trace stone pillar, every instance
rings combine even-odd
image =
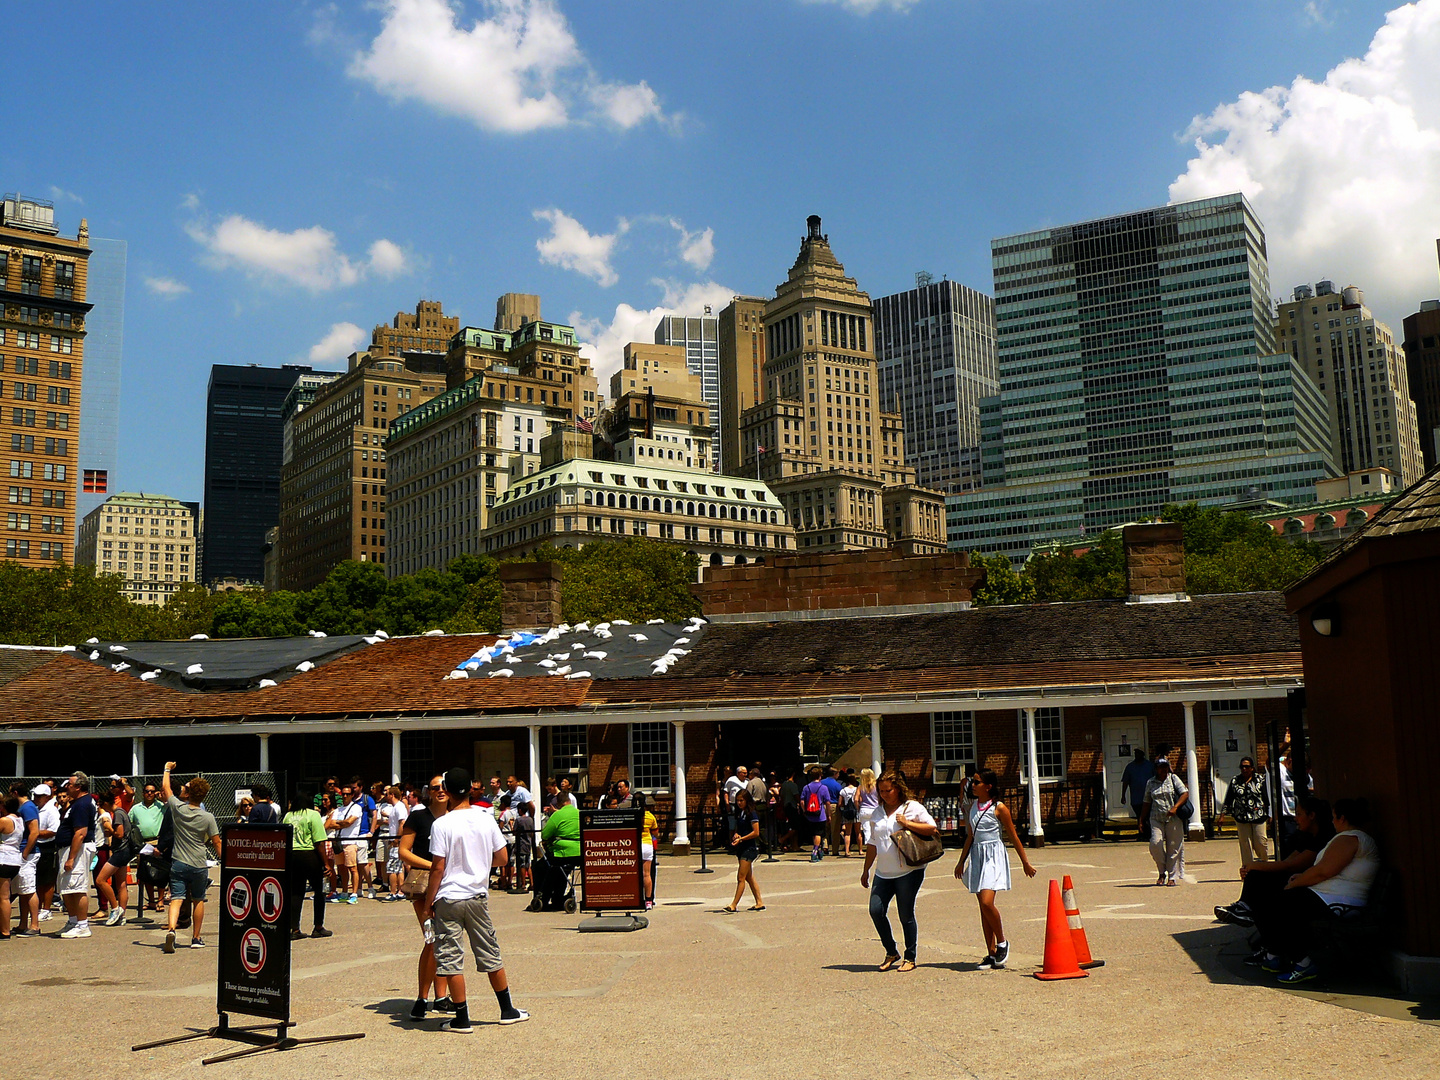
[[[1188,824],[1187,834],[1189,839],[1202,841],[1205,837],[1204,825],[1200,813],[1200,791],[1196,745],[1194,714],[1195,701],[1182,702],[1184,711],[1184,726],[1186,782],[1195,810]]]
[[[1185,577],[1183,527],[1179,523],[1127,525],[1123,531],[1127,593],[1130,603],[1187,600]]]
[[[545,629],[560,625],[561,620],[561,592],[562,568],[559,563],[546,562],[542,563],[513,563],[502,565],[499,572],[502,592],[501,631]]]
[[[391,784],[397,784],[401,783],[401,770],[402,766],[401,747],[402,736],[401,731],[392,729],[390,733],[391,739]]]
[[[132,737],[132,752],[131,779],[144,774],[145,768],[145,756],[144,751],[145,737]]]
[[[269,750],[269,740],[270,736],[267,732],[258,734],[259,744],[259,760],[258,771],[262,772],[266,772],[270,770]]]
[[[872,750],[872,768],[877,778],[883,773],[884,757],[881,742],[881,716],[873,713],[870,717]]]
[[[690,840],[688,836],[688,795],[686,771],[687,767],[685,745],[684,721],[674,721],[674,760],[675,779],[674,783],[675,807],[674,838],[672,848],[672,854],[684,856],[690,854]]]
[[[540,762],[540,726],[531,724],[528,728],[529,744],[529,789],[533,798],[539,799],[541,787]]]
[[[1026,707],[1023,711],[1025,724],[1027,791],[1029,807],[1029,842],[1031,847],[1043,847],[1044,838],[1039,789],[1037,748],[1035,726],[1035,709]]]
[[[23,777],[25,774],[25,751],[26,745],[25,741],[19,740],[14,741],[15,751],[15,772],[17,777]]]

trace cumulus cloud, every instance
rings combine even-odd
[[[612,255],[619,237],[629,230],[629,222],[619,218],[616,231],[609,234],[592,234],[574,218],[555,208],[533,211],[534,219],[550,223],[550,235],[537,241],[536,246],[542,262],[578,272],[606,287],[613,285],[619,280],[611,262]]]
[[[667,315],[701,316],[708,304],[716,314],[736,296],[735,289],[711,281],[689,284],[656,279],[650,283],[662,290],[661,303],[651,308],[640,308],[627,303],[618,304],[609,320],[588,317],[578,311],[570,313],[570,321],[582,340],[580,354],[590,360],[600,382],[602,393],[608,393],[609,376],[622,366],[624,346],[631,341],[653,342],[655,329],[661,318]]]
[[[651,119],[665,120],[657,94],[644,82],[633,84],[606,83],[597,76],[554,0],[484,0],[485,16],[463,26],[459,6],[447,0],[382,0],[382,28],[368,47],[354,55],[348,72],[398,101],[419,101],[448,114],[467,119],[486,131],[520,133],[567,126],[588,109],[624,130]]]
[[[887,8],[900,12],[904,12],[917,4],[920,0],[803,0],[807,3],[839,5],[845,9],[865,16],[880,8]]]
[[[700,272],[707,271],[714,257],[715,251],[713,228],[708,227],[702,231],[689,232],[681,221],[671,218],[668,223],[680,233],[679,252],[682,259]]]
[[[355,260],[338,249],[335,235],[319,225],[287,232],[272,229],[239,215],[229,215],[212,228],[196,221],[185,227],[188,235],[207,250],[209,263],[218,268],[235,267],[264,280],[294,284],[318,292],[355,284],[370,274],[390,279],[408,270],[408,260],[402,249],[385,238],[371,244],[368,260]]]
[[[1342,62],[1318,82],[1299,76],[1290,85],[1249,92],[1195,120],[1187,136],[1195,138],[1196,155],[1169,189],[1172,202],[1241,190],[1250,198],[1266,229],[1271,275],[1277,291],[1325,277],[1364,287],[1368,302],[1398,329],[1398,319],[1436,292],[1434,240],[1440,233],[1440,63],[1440,0],[1421,0],[1391,11],[1363,57]]]
[[[156,277],[146,276],[144,280],[146,287],[154,294],[166,300],[171,300],[190,292],[190,287],[182,282],[170,277]]]
[[[313,364],[335,364],[346,360],[349,355],[366,344],[369,337],[362,328],[351,322],[346,321],[333,324],[327,334],[309,350],[308,359]]]
[[[49,189],[52,200],[57,202],[66,201],[83,204],[84,200],[81,196],[77,194],[52,184]]]

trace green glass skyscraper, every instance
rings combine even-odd
[[[1296,504],[1313,500],[1315,482],[1332,474],[1327,413],[1319,388],[1290,356],[1276,354],[1264,230],[1243,195],[1235,194],[993,240],[992,245],[1000,393],[981,402],[982,489],[946,500],[950,547],[1004,553],[1021,562],[1036,542],[1090,538],[1113,526],[1154,517],[1167,502],[1214,504],[1258,496]]]

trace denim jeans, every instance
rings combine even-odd
[[[918,941],[918,925],[915,918],[915,901],[924,879],[925,869],[920,867],[899,878],[873,877],[869,905],[870,915],[888,956],[897,955],[897,949],[888,916],[890,901],[895,900],[905,942],[904,959],[915,961]]]

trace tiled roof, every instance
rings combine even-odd
[[[52,649],[8,646],[0,646],[0,687],[36,668],[46,664],[60,655],[60,650]]]

